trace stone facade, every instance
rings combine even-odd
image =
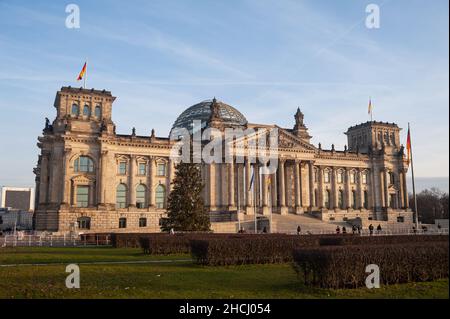
[[[244,162],[202,164],[202,175],[205,183],[204,196],[206,205],[211,213],[224,216],[238,212],[243,219],[256,213],[262,215],[275,214],[309,214],[325,221],[344,221],[353,219],[412,222],[412,214],[409,208],[406,184],[407,165],[399,137],[400,128],[394,123],[368,122],[349,128],[347,132],[349,147],[341,151],[313,146],[300,109],[295,115],[295,124],[291,130],[273,125],[249,124],[243,115],[233,107],[214,100],[200,103],[186,110],[175,123],[187,123],[189,119],[201,118],[205,126],[217,127],[222,131],[227,127],[260,128],[278,128],[278,168],[275,173],[268,175],[258,174],[260,165],[244,155]],[[129,135],[116,134],[112,114],[112,105],[115,99],[109,91],[64,87],[57,94],[55,99],[56,117],[52,123],[48,119],[38,144],[41,151],[35,172],[36,176],[36,229],[57,232],[68,232],[78,229],[87,232],[158,232],[161,218],[165,218],[167,198],[175,172],[175,164],[171,157],[174,141],[164,137],[156,137],[153,129],[148,136],[137,136],[135,130]],[[250,189],[250,180],[254,173],[254,187]]]

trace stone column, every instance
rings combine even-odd
[[[269,176],[271,181],[270,185],[271,195],[271,200],[270,205],[272,206],[272,210],[276,210],[277,208],[277,191],[278,187],[277,182],[277,172],[275,172]]]
[[[390,205],[389,188],[388,189],[389,177],[389,173],[387,169],[386,169],[384,173],[384,188],[385,196],[384,194],[385,200],[385,207],[389,207]]]
[[[42,152],[41,158],[40,169],[39,191],[39,204],[47,204],[48,202],[48,185],[49,177],[48,173],[49,173],[48,169],[49,163],[49,154],[46,152]]]
[[[315,203],[318,207],[320,209],[324,207],[324,202],[323,197],[324,193],[323,182],[323,167],[319,166],[318,169],[318,196],[319,203]]]
[[[300,161],[295,160],[294,165],[294,177],[295,205],[295,210],[297,214],[299,214],[301,209],[301,194],[300,169]]]
[[[268,183],[269,175],[267,174],[262,174],[261,177],[262,180],[261,185],[262,206],[262,210],[264,215],[268,215],[270,212],[268,204],[268,190],[269,186]]]
[[[71,149],[64,149],[63,162],[63,170],[61,182],[62,182],[62,193],[61,191],[62,197],[61,201],[63,205],[64,204],[68,205],[70,204],[71,190],[71,182],[69,178],[69,164],[71,153]],[[97,169],[98,171],[98,166]]]
[[[149,161],[148,183],[149,201],[148,199],[149,207],[153,208],[155,205],[155,190],[156,186],[155,185],[156,167],[155,158],[151,157],[150,156]]]
[[[246,208],[246,213],[249,215],[253,214],[252,199],[252,191],[250,187],[251,175],[251,166],[250,162],[248,158],[245,158],[245,192],[246,204],[245,202]]]
[[[228,168],[228,209],[231,210],[236,210],[235,195],[235,168],[234,161],[231,162],[227,164]]]
[[[256,163],[254,165],[253,163],[254,173],[254,185],[256,192],[255,200],[256,202],[256,210],[257,208],[256,214],[259,210],[260,205],[261,207],[260,187],[261,189],[260,178],[260,174],[259,165],[260,164]]]
[[[288,213],[288,211],[286,203],[286,196],[285,169],[285,160],[280,158],[279,163],[278,173],[279,175],[279,188],[280,208],[280,213],[283,215]]]
[[[246,198],[245,194],[246,194],[245,184],[244,173],[244,164],[240,163],[236,163],[236,177],[238,193],[238,196],[236,204],[241,211],[246,205],[245,198]]]
[[[362,175],[363,173],[361,169],[358,169],[357,182],[357,195],[358,193],[357,200],[357,205],[359,205],[359,208],[362,209],[364,208],[364,194],[362,180]],[[369,206],[369,203],[366,204]]]
[[[310,197],[309,178],[309,174],[308,163],[303,161],[302,160],[302,165],[300,166],[301,184],[301,199],[302,207],[303,211],[307,211],[309,206],[311,206],[310,201]]]
[[[314,203],[314,171],[313,162],[311,161],[308,162],[309,181],[309,207],[311,211],[313,207],[314,206],[318,206],[317,203]]]
[[[335,167],[332,167],[331,174],[331,180],[332,184],[331,187],[332,192],[331,201],[332,205],[330,206],[336,209],[338,208],[338,196],[337,191],[338,193],[337,181],[336,174],[337,172]]]
[[[135,183],[136,167],[136,156],[131,154],[129,164],[130,162],[129,177],[129,185],[128,189],[129,195],[129,206],[134,207],[136,206],[136,187]]]
[[[216,210],[216,165],[214,162],[209,164],[209,170],[208,174],[209,182],[209,198],[210,210]]]
[[[345,168],[345,186],[344,191],[346,196],[345,197],[345,207],[348,209],[352,208],[352,191],[350,185],[350,175],[351,171],[349,168]]]
[[[108,153],[108,151],[104,150],[100,152],[99,166],[97,169],[99,170],[99,174],[98,182],[99,180],[98,190],[99,188],[98,195],[98,204],[102,205],[106,204],[106,179],[107,171],[106,173],[107,167],[107,159],[106,157]]]

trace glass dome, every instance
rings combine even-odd
[[[172,131],[182,128],[188,129],[191,133],[193,128],[193,120],[201,120],[201,128],[207,128],[211,113],[211,105],[213,102],[213,100],[206,100],[190,107],[183,112],[179,116],[172,127]],[[216,102],[219,108],[218,107],[218,112],[219,116],[222,120],[226,126],[243,126],[247,124],[246,118],[237,110],[233,107],[217,100]]]

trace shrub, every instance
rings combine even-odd
[[[229,237],[225,240],[222,238],[212,238],[200,240],[191,240],[191,252],[193,257],[197,263],[205,265],[228,265],[251,264],[276,263],[280,263],[292,261],[292,252],[294,248],[310,246],[318,246],[319,236],[305,236],[275,235],[245,235]]]
[[[354,288],[364,286],[367,275],[365,271],[367,265],[374,264],[378,265],[380,269],[380,283],[385,285],[410,282],[430,281],[442,278],[448,278],[449,267],[448,258],[448,242],[442,241],[440,242],[406,243],[385,245],[373,245],[333,246],[296,249],[293,254],[294,262],[294,267],[299,275],[303,276],[306,285],[315,286],[323,288]]]
[[[320,238],[319,242],[320,246],[350,245],[371,245],[403,243],[420,242],[432,242],[449,241],[449,235],[405,235],[383,236],[367,236],[351,235],[340,235],[324,236]]]

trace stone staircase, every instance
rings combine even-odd
[[[341,228],[344,226],[347,228],[347,232],[351,230],[351,225],[345,222],[325,222],[309,215],[305,214],[299,215],[291,214],[285,215],[273,214],[272,219],[273,232],[280,233],[297,233],[297,227],[300,226],[302,234],[308,233],[315,234],[331,233],[335,233],[337,225]]]

